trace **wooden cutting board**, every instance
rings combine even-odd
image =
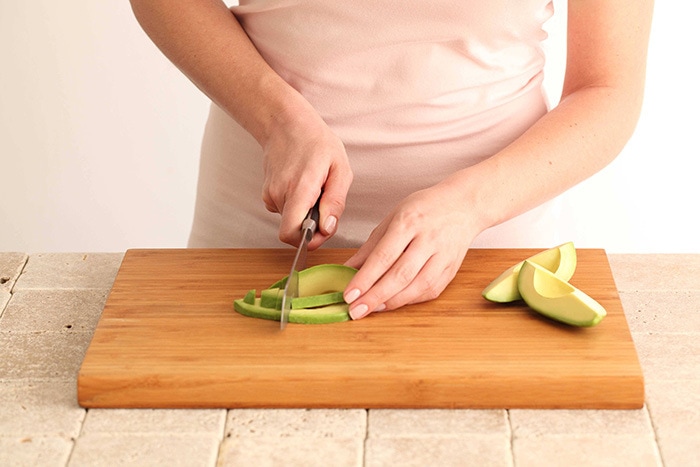
[[[376,313],[363,320],[324,325],[289,324],[282,333],[277,322],[246,317],[233,311],[232,302],[251,289],[261,290],[287,274],[293,255],[292,249],[132,250],[127,251],[78,375],[78,399],[83,407],[149,407],[172,408],[200,407],[469,408],[640,408],[644,401],[643,375],[605,252],[598,249],[578,249],[578,267],[571,282],[605,306],[609,315],[595,328],[574,328],[553,322],[529,310],[522,302],[506,305],[489,303],[480,296],[481,290],[505,268],[541,250],[520,249],[470,249],[458,275],[439,299],[389,312]],[[353,250],[324,249],[309,254],[309,264],[343,263]]]

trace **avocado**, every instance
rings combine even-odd
[[[564,281],[570,280],[573,275],[576,268],[577,260],[576,251],[572,241],[541,252],[528,258],[526,260],[539,265],[548,270]],[[515,301],[522,298],[518,288],[518,275],[524,262],[523,260],[507,269],[489,284],[482,292],[482,296],[486,299],[493,302],[503,303]]]
[[[292,299],[292,309],[289,315],[289,323],[322,324],[349,320],[348,307],[343,298],[343,292],[349,282],[358,270],[339,264],[322,264],[305,269],[299,272],[299,296]],[[284,277],[267,288],[261,291],[260,297],[255,298],[255,290],[248,292],[243,299],[234,300],[234,309],[241,314],[252,317],[274,320],[279,320],[281,313],[281,301],[287,277]]]
[[[291,304],[291,309],[299,309],[316,308],[322,306],[340,303],[345,303],[342,290],[338,292],[332,292],[324,294],[293,298]]]
[[[526,259],[518,276],[518,286],[520,294],[528,306],[534,310],[552,319],[574,326],[593,326],[599,323],[606,315],[606,310],[595,300],[580,290],[558,277],[548,269]]]

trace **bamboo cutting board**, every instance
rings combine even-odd
[[[541,250],[471,249],[455,279],[437,300],[392,311],[373,314],[363,320],[323,325],[289,324],[283,333],[277,322],[246,317],[233,311],[232,301],[252,289],[261,290],[287,274],[294,251],[287,249],[172,250],[127,250],[78,375],[78,400],[83,407],[143,407],[176,408],[194,407],[477,408],[640,408],[644,400],[643,375],[604,250],[578,249],[578,267],[571,282],[600,302],[609,314],[596,328],[574,328],[554,322],[529,310],[522,302],[507,305],[490,303],[481,297],[481,290],[505,268]],[[309,254],[309,265],[345,262],[352,250],[324,249]]]

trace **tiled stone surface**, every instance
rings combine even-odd
[[[60,332],[44,333],[40,332],[24,333],[0,332],[0,380],[35,379],[66,379],[75,380],[82,360],[92,337],[92,333],[86,332]]]
[[[631,332],[676,333],[680,332],[689,333],[700,333],[700,291],[696,290],[649,292],[645,291],[635,292],[620,292],[620,298]]]
[[[226,413],[226,409],[216,410],[186,410],[146,409],[140,410],[118,409],[91,409],[88,413],[83,428],[83,435],[91,434],[129,433],[133,434],[142,433],[178,433],[183,434],[187,433],[208,434],[220,437],[223,435]]]
[[[15,285],[15,290],[30,289],[110,289],[113,283],[124,254],[116,253],[44,253],[30,256],[21,275]]]
[[[96,326],[104,306],[109,290],[105,289],[59,290],[38,290],[26,289],[15,292],[11,303],[0,318],[0,331],[27,332],[41,331],[58,332],[93,332]]]
[[[62,467],[66,465],[73,447],[73,440],[55,436],[45,437],[38,437],[29,436],[25,437],[0,437],[0,465],[10,467]]]
[[[480,466],[509,467],[513,465],[509,438],[499,435],[468,435],[463,437],[445,438],[434,438],[430,437],[414,438],[395,438],[391,439],[379,438],[369,439],[366,444],[365,463],[366,467],[401,466],[414,466],[418,467],[435,465],[443,467]]]
[[[23,437],[28,438],[51,436],[59,436],[65,438],[75,437],[79,435],[86,411],[77,404],[76,386],[74,381],[50,380],[52,381],[16,381],[0,383],[0,439],[7,436]]]
[[[367,418],[365,410],[351,409],[336,410],[330,409],[273,409],[269,410],[249,409],[235,409],[228,412],[226,427],[226,439],[222,445],[219,460],[222,465],[260,465],[264,466],[285,465],[323,466],[327,465],[356,466],[361,465]]]
[[[416,410],[386,410],[369,410],[368,429],[365,458],[367,466],[400,465],[424,465],[428,458],[432,465],[450,466],[473,465],[509,466],[513,462],[510,450],[510,431],[506,410],[442,410],[438,409]]]
[[[662,438],[664,437],[694,435],[700,446],[700,374],[697,379],[684,381],[666,381],[662,382],[652,381],[647,384],[647,401],[657,435]]]
[[[0,317],[2,316],[6,307],[10,300],[11,296],[10,292],[4,290],[0,290]]]
[[[666,467],[676,466],[680,467],[700,465],[700,374],[697,379],[682,381],[652,381],[647,384],[647,399],[661,455]]]
[[[338,437],[312,438],[296,436],[282,437],[226,438],[220,448],[217,466],[222,467],[254,466],[259,467],[295,466],[306,467],[359,467],[363,465],[363,438],[346,438]]]
[[[436,410],[432,409],[422,410],[387,410],[369,410],[368,433],[370,438],[410,438],[433,437],[448,437],[457,438],[473,434],[510,436],[510,432],[506,410]]]
[[[213,467],[216,463],[218,448],[221,439],[212,435],[178,434],[128,435],[130,434],[91,434],[83,436],[77,439],[68,466],[73,467],[103,467],[107,465],[111,466],[146,467],[174,467],[178,466],[189,467]]]
[[[616,465],[661,466],[652,426],[647,411],[643,410],[510,410],[510,416],[513,433],[513,453],[516,465],[521,466]]]
[[[24,253],[11,253],[0,252],[0,294],[1,296],[3,291],[9,293],[12,289],[29,256]]]
[[[652,434],[653,429],[646,409],[634,410],[545,410],[523,409],[510,409],[510,419],[513,438],[538,437],[553,435],[599,434],[611,435]]]
[[[592,434],[566,436],[553,436],[533,438],[516,438],[513,442],[513,451],[517,467],[537,467],[546,466],[550,467],[565,466],[587,467],[612,466],[661,467],[662,465],[652,435],[616,435],[612,436]]]
[[[10,269],[12,279],[0,284],[0,466],[207,465],[373,466],[396,465],[490,465],[497,466],[620,465],[682,467],[697,465],[700,448],[700,255],[610,255],[610,260],[646,379],[646,408],[632,411],[500,410],[362,410],[303,409],[167,410],[83,409],[76,405],[77,372],[122,258],[122,254],[49,254],[29,256],[0,253],[0,276]]]
[[[649,291],[676,291],[700,290],[700,255],[662,254],[642,254],[638,255],[622,254],[609,254],[608,258],[618,290],[624,292]]]
[[[230,437],[274,437],[341,438],[364,438],[366,431],[366,411],[359,409],[346,409],[342,410],[326,409],[270,409],[266,410],[252,409],[235,409],[229,411],[226,426],[226,435]]]
[[[700,333],[633,333],[633,337],[646,382],[696,379],[700,378]]]

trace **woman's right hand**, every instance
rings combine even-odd
[[[308,246],[312,250],[318,247],[334,234],[345,207],[346,198],[353,176],[343,143],[309,106],[301,112],[306,115],[295,115],[293,121],[280,125],[277,131],[269,132],[267,139],[263,143],[263,158],[264,180],[262,197],[266,207],[269,211],[281,214],[279,233],[280,240],[296,247],[301,239],[301,223],[322,192],[319,209],[320,213],[319,224],[316,234]]]

